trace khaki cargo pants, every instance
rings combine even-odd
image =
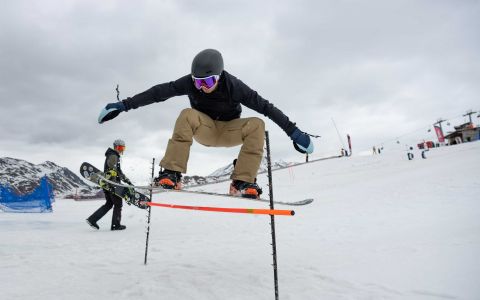
[[[207,115],[191,108],[187,108],[182,111],[176,121],[174,131],[171,139],[169,140],[165,155],[160,164],[163,168],[184,173],[186,173],[190,150],[194,138],[199,143],[206,146],[215,147],[230,147],[242,145],[235,168],[231,176],[232,179],[240,180],[253,183],[256,176],[262,159],[264,142],[265,126],[263,120],[256,118],[241,118],[228,121],[215,121]]]

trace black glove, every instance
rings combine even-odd
[[[106,121],[108,121],[114,118],[124,111],[127,111],[125,104],[123,102],[116,102],[107,104],[102,110],[98,118],[98,121],[100,124]]]
[[[296,150],[300,152],[305,154],[305,153],[309,154],[313,153],[314,147],[309,135],[301,131],[297,128],[291,133],[293,134],[289,135],[293,142],[293,144]]]

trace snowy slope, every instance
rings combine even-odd
[[[317,199],[311,205],[295,208],[297,214],[292,217],[276,217],[280,299],[480,299],[478,280],[480,276],[480,196],[480,142],[431,150],[426,160],[417,159],[408,161],[404,152],[385,153],[381,155],[332,159],[280,170],[274,173],[274,197],[279,200],[293,200],[309,197]],[[101,231],[92,231],[83,220],[104,202],[97,201],[80,202],[56,201],[53,214],[0,214],[0,298],[8,299],[274,299],[269,217],[153,208],[148,265],[143,265],[145,241],[145,212],[125,205],[123,221],[128,227],[125,232],[109,232],[110,213],[100,221]],[[228,199],[180,194],[158,194],[153,201],[160,202],[239,207],[262,207],[266,205],[239,199]],[[228,181],[204,189],[222,191],[228,190]],[[266,188],[266,176],[261,174],[258,181]]]

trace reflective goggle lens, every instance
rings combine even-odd
[[[220,76],[218,75],[213,75],[208,77],[202,78],[197,78],[192,76],[194,83],[194,84],[197,89],[201,89],[202,86],[204,86],[209,89],[212,88],[219,79]]]
[[[119,151],[124,151],[126,147],[121,145],[117,145],[116,147],[115,145],[115,149]]]

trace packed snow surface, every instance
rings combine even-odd
[[[280,299],[480,299],[480,142],[432,149],[423,160],[417,152],[413,161],[407,160],[406,152],[386,151],[380,155],[341,158],[311,163],[274,172],[274,198],[283,201],[316,198],[313,204],[295,208],[296,216],[275,216]],[[101,229],[95,232],[84,221],[104,201],[77,201],[57,199],[52,214],[14,214],[0,213],[0,299],[274,299],[270,216],[192,211],[152,207],[148,262],[144,266],[146,211],[124,204],[122,223],[128,226],[126,231],[110,232],[111,211],[99,223]],[[175,193],[154,194],[154,202],[210,206],[243,207],[264,207],[268,205],[247,200]],[[202,187],[210,191],[228,191],[228,182]],[[266,175],[262,174],[258,179],[261,186],[268,192]]]

